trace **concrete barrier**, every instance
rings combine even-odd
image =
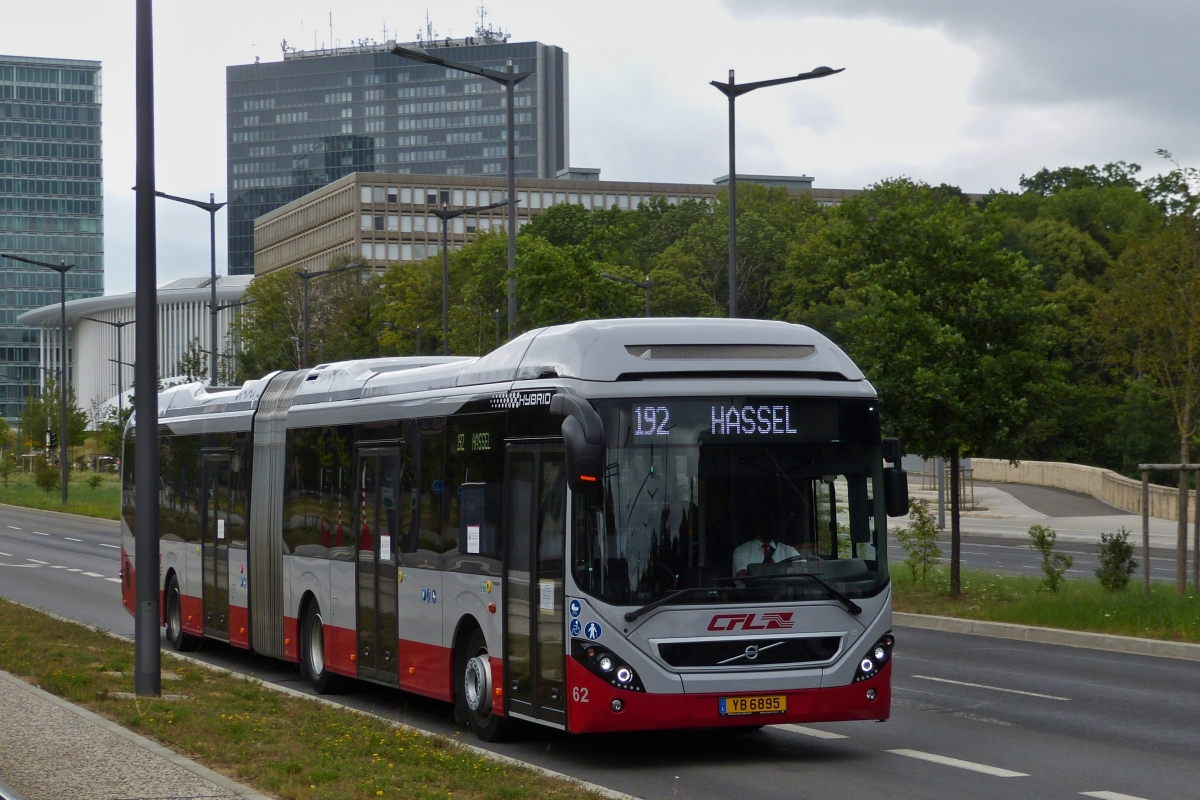
[[[1002,459],[973,458],[974,479],[982,481],[1014,483],[1054,487],[1091,495],[1116,508],[1138,515],[1142,514],[1142,485],[1140,481],[1128,478],[1113,471],[1096,467],[1060,462],[1021,461],[1014,464]],[[1178,520],[1178,488],[1150,484],[1150,515],[1156,519]],[[1195,519],[1195,490],[1189,492],[1189,519]]]

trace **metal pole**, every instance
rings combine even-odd
[[[1194,531],[1193,564],[1193,591],[1200,594],[1200,470],[1198,470],[1196,476],[1196,482],[1197,486],[1196,493]]]
[[[416,355],[420,356],[421,352],[421,337],[422,333],[420,325],[415,329],[416,343]]]
[[[938,508],[938,525],[939,529],[944,531],[946,526],[945,519],[945,504],[946,500],[945,483],[945,459],[938,456],[935,460],[935,467],[938,471],[937,478]]]
[[[123,327],[116,327],[117,341],[117,357],[118,361],[117,365],[118,401],[118,429],[123,423],[123,386],[122,363],[123,359],[122,348],[122,337]]]
[[[308,309],[309,287],[309,280],[302,276],[303,290],[303,336],[302,349],[300,361],[300,368],[307,368],[307,363],[309,340],[309,313]]]
[[[159,696],[161,692],[159,577],[159,512],[156,488],[159,480],[157,366],[155,164],[152,0],[136,0],[136,167],[137,183],[136,206],[136,317],[139,321],[136,334],[135,380],[139,389],[136,396],[135,515],[136,612],[135,621],[135,693],[140,696]]]
[[[60,379],[59,383],[61,414],[59,449],[61,480],[61,502],[65,509],[68,502],[68,415],[67,410],[68,394],[67,389],[68,367],[67,325],[65,308],[66,296],[66,270],[65,261],[61,261],[63,268],[60,272],[60,308],[61,312],[60,329]]]
[[[1148,597],[1150,593],[1150,576],[1151,572],[1150,563],[1149,508],[1149,470],[1142,469],[1142,524],[1144,592]]]
[[[1181,597],[1186,594],[1187,572],[1187,545],[1188,490],[1190,482],[1186,471],[1187,463],[1180,464],[1177,513],[1176,582],[1176,594]]]
[[[500,324],[501,314],[499,309],[495,309],[493,315],[495,321],[496,333],[496,346],[499,347],[501,340],[501,331]]]
[[[646,275],[644,287],[645,289],[645,314],[646,318],[651,318],[651,289],[653,284],[651,283],[648,275]]]
[[[510,58],[508,64],[509,80],[506,85],[507,98],[508,192],[507,216],[508,220],[508,259],[507,263],[508,315],[508,338],[512,338],[516,329],[517,313],[517,302],[515,278],[516,239],[515,155],[515,82],[513,78],[515,67]]]
[[[210,304],[210,332],[211,336],[210,373],[210,386],[217,386],[217,372],[218,364],[217,355],[218,347],[217,338],[218,324],[217,293],[217,278],[215,254],[215,220],[216,208],[210,208],[210,279],[211,283]],[[210,205],[215,205],[215,194],[210,193]]]
[[[443,217],[439,219],[442,230],[441,242],[442,246],[442,353],[447,356],[451,354],[448,339],[449,333],[449,322],[448,318],[449,306],[449,285],[448,262],[448,218]],[[442,210],[446,210],[445,204]]]
[[[738,317],[738,294],[736,227],[736,169],[735,146],[735,84],[734,69],[729,69],[729,79],[728,102],[729,106],[728,121],[729,169],[728,195],[729,215],[729,276],[728,280],[729,296],[729,318]]]

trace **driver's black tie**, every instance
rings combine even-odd
[[[769,544],[764,543],[762,545],[764,552],[764,556],[763,563],[769,564],[774,563],[773,559],[773,555],[776,550],[776,548]]]

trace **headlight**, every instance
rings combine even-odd
[[[614,665],[613,659],[608,656],[602,656],[598,661],[598,667],[604,672],[612,672]]]
[[[589,671],[611,686],[625,691],[644,692],[645,689],[636,671],[620,657],[602,646],[574,637],[571,648],[572,657]],[[623,707],[624,701],[620,701]]]
[[[874,648],[873,653],[874,657],[877,662],[881,662],[887,658],[887,652],[883,645],[878,645]]]
[[[619,683],[626,684],[630,682],[633,676],[632,671],[627,667],[623,666],[616,671],[616,678]]]
[[[872,645],[866,656],[861,659],[855,673],[853,679],[855,683],[873,678],[878,675],[890,658],[895,642],[893,635],[889,632],[883,636]]]
[[[874,669],[874,664],[870,658],[864,658],[860,664],[860,668],[863,673],[871,673]]]

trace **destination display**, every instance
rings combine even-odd
[[[690,437],[705,433],[710,436],[765,437],[786,436],[829,441],[838,439],[838,411],[836,403],[831,401],[780,401],[776,399],[746,400],[740,401],[736,398],[724,398],[707,401],[684,400],[632,401],[630,408],[633,437],[670,437],[673,433]]]

